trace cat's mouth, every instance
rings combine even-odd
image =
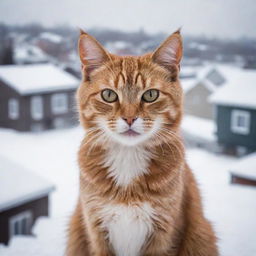
[[[121,133],[121,135],[130,136],[132,137],[141,135],[141,134],[137,132],[132,129],[128,129],[127,131]]]

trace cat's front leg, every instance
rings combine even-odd
[[[171,247],[170,234],[167,233],[160,230],[155,230],[154,234],[151,236],[150,241],[149,241],[143,254],[141,255],[146,256],[176,256],[177,254],[177,248],[173,248]]]
[[[94,223],[90,223],[88,224],[89,230],[89,236],[90,244],[89,242],[90,248],[90,255],[88,256],[114,256],[114,255],[111,251],[108,240],[106,239],[107,235],[99,226]]]

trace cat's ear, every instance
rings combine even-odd
[[[80,35],[78,45],[78,49],[80,58],[82,65],[82,67],[85,73],[86,80],[90,80],[90,76],[91,72],[98,68],[110,60],[109,54],[107,52],[96,39],[91,36],[83,31],[84,30],[80,30]]]
[[[168,70],[172,69],[173,65],[175,65],[179,68],[180,67],[180,63],[182,56],[183,49],[182,44],[182,38],[180,34],[180,30],[178,30],[175,32],[166,39],[153,53],[152,58],[153,62],[154,62]]]

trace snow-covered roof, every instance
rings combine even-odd
[[[180,73],[180,78],[193,78],[194,76],[194,79],[197,75],[197,73],[200,67],[196,66],[190,66],[186,65],[188,66],[181,66]]]
[[[46,180],[26,170],[17,164],[6,158],[0,156],[0,213],[6,210],[20,205],[30,201],[37,199],[46,195],[50,192],[54,190],[54,186]]]
[[[256,109],[256,71],[248,70],[237,69],[237,71],[233,73],[225,84],[210,97],[210,101],[216,104],[231,106],[246,107]]]
[[[213,81],[212,81],[208,78],[207,77],[209,73],[215,70],[218,72],[218,70],[214,64],[208,64],[204,66],[187,67],[183,68],[181,68],[180,78],[181,76],[181,83],[185,93],[186,93],[199,84],[203,84],[210,92],[214,92],[217,88],[217,84],[216,86]]]
[[[23,45],[16,47],[14,51],[14,55],[15,63],[19,64],[26,63],[38,63],[47,62],[49,59],[47,55],[38,47],[33,45],[23,44]]]
[[[194,87],[197,82],[198,81],[194,78],[186,78],[184,79],[180,79],[181,85],[183,89],[184,93],[187,93],[190,89]]]
[[[239,160],[234,166],[230,168],[232,174],[236,175],[240,177],[256,180],[256,153],[253,153],[249,155],[242,158],[242,160]]]
[[[62,42],[63,38],[59,35],[54,33],[46,32],[44,32],[40,34],[40,38],[45,39],[52,42],[57,44]]]
[[[216,131],[216,127],[215,123],[211,120],[194,116],[190,115],[184,115],[181,126],[183,131],[184,132],[188,135],[193,137],[195,138],[199,141],[207,141],[212,142],[216,140],[215,131]]]
[[[79,80],[70,74],[55,66],[51,64],[32,64],[30,65],[12,65],[0,66],[0,79],[18,92],[23,95],[36,93],[41,92],[46,92],[60,90],[70,89],[74,89],[78,87]]]

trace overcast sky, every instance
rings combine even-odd
[[[4,22],[10,24],[21,24],[34,22],[38,22],[49,27],[58,24],[67,24],[83,28],[102,27],[117,28],[123,30],[136,30],[143,28],[148,32],[158,32],[160,31],[169,33],[182,26],[183,33],[197,35],[202,34],[226,38],[234,38],[242,36],[256,37],[256,0],[125,0],[27,0],[0,0],[0,22]]]

